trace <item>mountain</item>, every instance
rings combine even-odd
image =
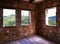
[[[3,27],[8,26],[15,26],[16,22],[15,23],[16,20],[14,15],[9,15],[11,16],[4,16],[3,21]]]
[[[6,18],[8,16],[3,16],[3,18]]]
[[[56,27],[56,16],[51,16],[53,17],[49,17],[48,21],[49,25],[55,25]]]
[[[54,20],[56,20],[56,16],[51,16],[53,17],[49,17],[49,19]]]

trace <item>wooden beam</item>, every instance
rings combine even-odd
[[[30,0],[29,3],[31,3],[35,1],[36,0]]]

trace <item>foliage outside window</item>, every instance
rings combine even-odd
[[[49,8],[45,10],[45,14],[46,12],[45,16],[46,14],[46,25],[52,26],[56,26],[56,7],[52,7],[54,8]]]
[[[29,19],[30,11],[26,10],[21,10],[21,25],[29,25]]]
[[[16,15],[15,11],[17,10],[11,9],[3,9],[3,27],[15,26],[16,26],[16,18],[15,20]]]

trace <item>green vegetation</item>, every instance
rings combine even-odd
[[[15,15],[9,15],[11,16],[7,16],[3,18],[3,24],[4,28],[6,26],[15,26],[16,24],[16,22]]]
[[[29,23],[29,16],[21,16],[21,24],[24,25],[28,25]]]
[[[48,21],[49,25],[56,25],[56,20],[49,19]]]
[[[4,16],[3,19],[3,27],[10,26],[16,26],[16,20],[15,15],[12,15],[8,16]],[[24,25],[28,25],[29,23],[29,16],[22,16],[21,19],[21,24]]]

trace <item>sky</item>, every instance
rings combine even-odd
[[[3,16],[7,16],[12,15],[10,14],[16,15],[15,11],[17,10],[11,9],[3,9]]]
[[[29,16],[30,12],[30,11],[25,10],[21,10],[21,15],[25,16]]]
[[[56,16],[56,7],[48,9],[48,12],[46,14],[47,17]]]
[[[15,12],[17,11],[13,9],[3,9],[3,16],[8,16],[12,14],[15,15],[17,14]],[[30,11],[25,10],[21,10],[21,15],[28,16],[29,16],[30,12]]]

